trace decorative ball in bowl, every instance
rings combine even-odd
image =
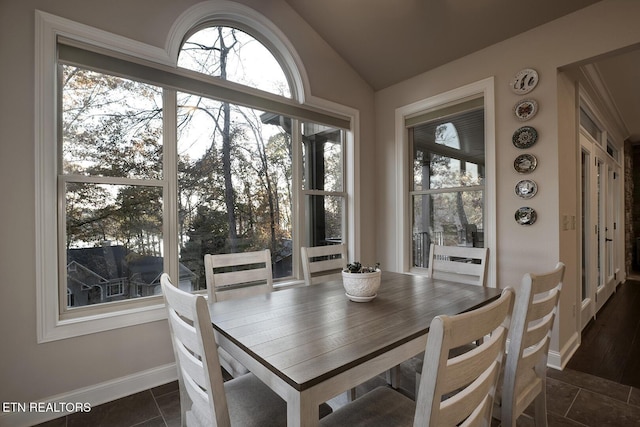
[[[373,267],[363,267],[358,263],[348,264],[348,269],[342,271],[343,285],[347,295],[352,301],[361,302],[366,302],[371,300],[377,296],[377,292],[380,286],[381,272],[378,263]]]

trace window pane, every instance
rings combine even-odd
[[[272,254],[274,277],[287,277],[292,275],[292,187],[291,120],[280,116],[188,94],[178,94],[178,169],[180,262],[198,276],[201,289],[206,287],[203,262],[204,254],[229,253],[257,250],[269,248]]]
[[[203,29],[190,36],[183,45],[178,60],[178,66],[212,76],[217,77],[286,97],[291,97],[291,93],[287,79],[282,68],[271,52],[260,42],[253,37],[242,31],[235,28],[217,26]]]
[[[468,191],[464,192],[446,192],[427,195],[417,195],[413,196],[412,250],[413,266],[420,267],[427,267],[429,245],[433,243],[442,245],[484,247],[483,212],[484,203],[482,191]]]
[[[309,246],[321,246],[329,244],[335,244],[344,242],[343,235],[344,213],[344,208],[345,198],[341,196],[319,195],[307,195],[305,205],[305,217],[307,221],[307,241]]]
[[[71,307],[115,301],[160,294],[159,277],[163,271],[162,244],[162,187],[67,183],[65,195],[66,227],[66,245],[67,301]],[[190,281],[189,276],[180,279]]]
[[[62,137],[62,167],[65,174],[135,178],[160,179],[162,174],[162,94],[159,88],[134,81],[71,66],[63,65]]]
[[[410,128],[413,150],[413,165],[412,187],[413,191],[468,186],[483,185],[485,157],[484,140],[484,109],[479,109],[460,112],[448,117],[436,119]]]
[[[484,169],[477,164],[463,161],[458,159],[445,156],[416,149],[414,151],[413,174],[413,191],[419,191],[433,189],[437,189],[466,186],[474,186],[483,185],[484,175]]]
[[[343,191],[343,132],[342,130],[312,123],[303,123],[303,188],[306,190],[318,190],[334,192],[338,192]]]

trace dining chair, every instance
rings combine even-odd
[[[485,286],[488,266],[489,254],[489,248],[482,248],[462,246],[453,246],[437,245],[432,243],[430,247],[428,269],[428,276],[434,278],[453,281],[461,283]]]
[[[204,257],[207,291],[210,301],[219,301],[250,296],[267,293],[273,291],[272,265],[270,249],[239,253],[217,254],[206,254]]]
[[[252,374],[247,374],[225,382],[223,380],[214,333],[206,300],[203,296],[189,293],[179,289],[171,283],[168,275],[164,273],[161,277],[161,285],[167,310],[170,330],[178,371],[182,420],[182,424],[188,426],[259,426],[286,425],[286,402]]]
[[[205,271],[208,299],[212,302],[245,297],[268,293],[273,290],[272,268],[270,250],[263,250],[239,253],[221,254],[206,254],[204,257]],[[250,371],[222,348],[218,348],[220,362],[225,370],[233,377],[245,374]]]
[[[529,273],[524,275],[516,297],[507,357],[503,373],[504,378],[495,402],[494,417],[501,420],[502,426],[515,426],[517,419],[532,402],[534,402],[534,419],[536,427],[547,426],[546,405],[546,378],[548,351],[551,338],[551,332],[557,312],[565,267],[560,261],[553,270],[542,274]]]
[[[447,280],[462,283],[482,286],[486,286],[486,282],[489,254],[489,249],[472,247],[438,245],[433,243],[430,245],[428,269],[428,276],[433,278]],[[415,365],[416,376],[415,393],[417,396],[420,383],[420,378],[422,374],[422,355],[418,355],[419,360],[412,359],[412,363]],[[394,380],[394,384],[398,382],[399,373],[400,367],[391,371],[391,375]],[[477,344],[471,342],[466,345],[471,347]],[[457,351],[463,351],[466,349],[462,348]]]
[[[339,244],[337,245],[332,245],[309,247],[301,247],[301,254],[304,278],[307,286],[322,281],[326,281],[340,278],[341,271],[347,268],[347,248],[346,244]]]
[[[420,391],[415,401],[388,387],[379,387],[337,410],[320,421],[320,425],[325,427],[342,426],[430,426],[477,425],[491,426],[491,416],[497,384],[504,358],[505,345],[510,325],[514,296],[513,288],[506,288],[498,299],[482,307],[454,316],[441,315],[434,318],[430,325],[424,359],[424,374],[421,380]],[[488,336],[478,347],[466,353],[450,357],[450,350],[484,336]]]

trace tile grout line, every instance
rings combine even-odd
[[[563,416],[564,418],[571,419],[567,417],[569,416],[568,415],[575,402],[576,401],[578,396],[582,390],[582,388],[580,387],[578,387],[578,391],[571,402],[567,410]]]

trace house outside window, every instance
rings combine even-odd
[[[161,303],[159,276],[168,270],[180,288],[193,292],[206,289],[203,255],[271,248],[275,285],[301,280],[299,246],[347,242],[347,205],[345,151],[351,119],[341,114],[307,108],[294,100],[300,88],[290,85],[294,78],[265,44],[235,26],[217,25],[215,20],[189,33],[178,54],[175,69],[103,48],[93,48],[85,36],[76,41],[68,34],[89,32],[112,43],[114,37],[77,24],[41,14],[43,30],[49,31],[49,46],[41,46],[41,60],[55,60],[57,77],[43,71],[40,78],[58,108],[43,107],[40,122],[49,122],[51,113],[59,110],[55,124],[58,151],[50,148],[52,141],[42,137],[44,170],[55,171],[57,216],[57,298],[43,281],[39,287],[46,321],[39,335],[44,341],[156,319],[165,313],[147,309]],[[95,318],[105,315],[92,326],[54,332],[68,320]],[[41,185],[41,220],[46,223],[44,205],[53,206],[52,187]],[[40,238],[51,248],[54,234],[49,231]],[[43,265],[52,266],[50,255],[42,253]],[[55,311],[44,300],[57,302]],[[106,319],[127,312],[116,321]],[[66,27],[64,32],[49,27]],[[144,46],[133,50],[144,53]]]

